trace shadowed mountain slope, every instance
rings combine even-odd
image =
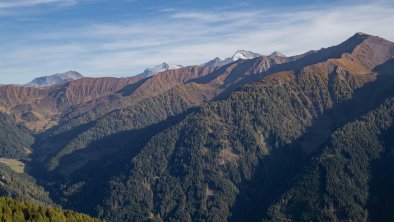
[[[50,193],[52,199],[60,205],[114,221],[269,221],[288,220],[292,221],[341,220],[385,220],[391,216],[380,209],[390,209],[393,197],[383,195],[382,190],[389,193],[389,188],[380,181],[391,177],[391,137],[393,118],[394,76],[393,72],[394,44],[379,37],[358,33],[339,45],[292,57],[276,56],[262,56],[245,60],[241,59],[219,67],[192,66],[164,71],[148,78],[85,78],[49,88],[20,88],[13,86],[0,86],[2,110],[12,115],[16,122],[36,131],[33,153],[27,169]]]

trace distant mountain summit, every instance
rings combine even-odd
[[[24,85],[24,86],[29,87],[46,87],[55,85],[63,83],[70,81],[80,79],[84,77],[79,73],[74,71],[67,71],[69,72],[55,74],[53,75],[41,77],[37,78],[30,82]]]
[[[234,55],[230,58],[232,61],[236,61],[240,59],[246,60],[247,59],[251,59],[262,56],[261,54],[260,56],[260,54],[249,51],[243,50],[237,50]]]
[[[216,57],[216,58],[208,62],[201,65],[201,66],[208,67],[215,67],[222,66],[224,64],[224,60],[223,60],[218,57]]]
[[[136,77],[140,77],[144,78],[148,77],[153,76],[159,73],[167,70],[171,70],[178,69],[184,67],[181,65],[176,65],[170,64],[163,62],[165,63],[163,63],[152,68],[147,68],[143,73],[136,75]]]
[[[251,59],[262,56],[262,55],[250,51],[242,50],[237,50],[232,57],[228,58],[227,58],[223,60],[217,57],[214,59],[206,63],[202,64],[202,66],[209,67],[218,67],[229,64],[236,61],[240,59],[246,60],[247,59]]]
[[[287,56],[282,53],[278,51],[276,51],[272,53],[268,56],[270,56],[285,57]]]

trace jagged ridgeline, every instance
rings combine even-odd
[[[339,45],[291,57],[278,53],[266,56],[239,50],[233,57],[223,60],[217,59],[199,66],[173,67],[163,65],[148,77],[112,78],[81,78],[47,87],[0,86],[0,109],[7,114],[4,129],[14,137],[9,143],[4,135],[4,141],[17,151],[8,158],[24,158],[26,172],[33,177],[14,172],[5,166],[3,170],[7,180],[9,176],[22,182],[8,183],[4,193],[25,200],[33,200],[46,204],[53,204],[114,222],[135,221],[390,221],[394,207],[391,188],[394,183],[393,149],[394,79],[394,44],[382,38],[358,33]],[[30,189],[18,186],[28,180]],[[30,148],[31,154],[22,152],[24,147]]]

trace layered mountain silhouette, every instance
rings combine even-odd
[[[21,178],[30,181],[29,191],[44,189],[50,193],[49,197],[41,198],[36,195],[24,197],[42,202],[52,201],[64,207],[112,221],[360,221],[391,221],[394,204],[391,188],[394,183],[393,175],[394,57],[394,43],[379,37],[358,32],[341,44],[288,57],[277,51],[267,56],[240,50],[230,58],[223,60],[217,58],[200,66],[174,67],[163,64],[154,71],[130,78],[82,78],[46,87],[0,86],[0,110],[5,128],[0,133],[0,151],[7,154],[7,158],[17,158],[27,162],[26,172],[37,180]],[[16,152],[6,151],[9,146]],[[23,191],[16,192],[23,198]],[[17,139],[7,138],[7,134]]]

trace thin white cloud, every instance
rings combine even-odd
[[[174,8],[162,8],[164,9],[159,9],[158,12],[172,12],[177,10]]]
[[[73,28],[65,30],[52,30],[45,32],[30,33],[26,38],[30,41],[23,42],[7,43],[7,50],[0,52],[0,82],[7,82],[7,77],[3,74],[10,74],[24,76],[31,74],[43,75],[70,70],[76,70],[90,76],[109,75],[131,75],[139,73],[145,68],[165,61],[170,63],[186,65],[200,64],[215,57],[229,57],[236,49],[246,49],[264,54],[268,54],[277,50],[289,55],[299,54],[312,49],[317,49],[337,44],[359,31],[381,36],[390,40],[394,40],[394,33],[392,29],[394,18],[394,8],[391,3],[384,1],[377,3],[331,6],[327,8],[309,9],[301,9],[289,11],[252,10],[246,11],[167,11],[160,19],[154,18],[144,22],[124,21],[114,24],[98,24]]]
[[[74,4],[76,3],[76,0],[0,0],[0,9],[12,8],[25,7],[37,6],[38,5],[53,3],[59,3],[67,5]]]

